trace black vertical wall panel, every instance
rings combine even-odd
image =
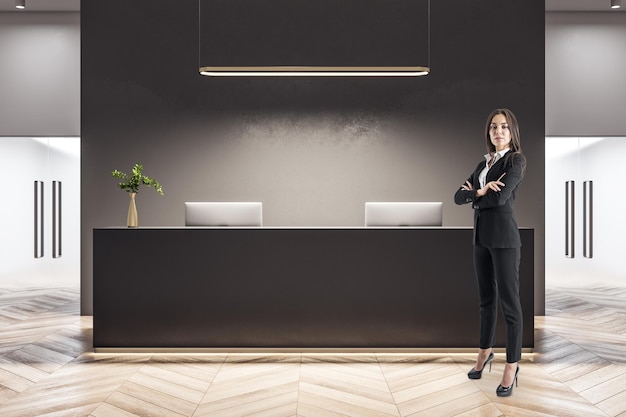
[[[452,195],[484,153],[483,128],[485,115],[495,107],[509,107],[516,112],[522,127],[522,145],[530,163],[516,203],[519,225],[535,228],[535,312],[543,313],[544,167],[544,2],[535,0],[431,1],[431,74],[422,78],[209,78],[198,75],[198,4],[196,0],[90,0],[81,3],[82,269],[82,314],[92,313],[92,228],[124,224],[129,198],[116,188],[110,173],[113,169],[129,170],[133,163],[143,162],[146,174],[156,177],[165,186],[165,198],[147,190],[138,195],[140,225],[183,225],[183,201],[264,201],[265,225],[288,226],[362,225],[363,201],[390,200],[444,201],[445,226],[471,226],[471,209],[453,205]]]

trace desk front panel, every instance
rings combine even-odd
[[[478,302],[472,259],[472,230],[468,228],[451,229],[446,228],[184,228],[134,229],[94,229],[94,348],[362,348],[367,349],[386,348],[475,348],[478,344]],[[533,348],[533,229],[522,229],[522,264],[520,268],[521,294],[525,324],[523,348]],[[503,321],[500,317],[496,345],[505,346]]]

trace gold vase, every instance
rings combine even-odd
[[[130,203],[129,207],[127,220],[127,224],[129,228],[134,227],[138,227],[138,217],[136,205],[135,200],[136,193],[131,192],[130,194],[129,192],[130,198]]]

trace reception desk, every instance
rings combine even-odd
[[[478,300],[473,269],[472,228],[196,228],[94,228],[94,349],[99,350],[132,348],[201,349],[274,349],[299,350],[334,349],[393,350],[476,348],[478,344]],[[521,298],[524,315],[523,348],[533,349],[534,230],[520,229],[523,244],[520,270]],[[497,346],[503,347],[505,343],[503,318],[499,317]]]

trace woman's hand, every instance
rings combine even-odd
[[[502,190],[501,189],[500,187],[504,187],[505,185],[504,183],[498,180],[494,181],[490,181],[482,188],[476,191],[476,197],[481,197],[487,194],[488,191],[490,190],[498,192]]]
[[[507,173],[503,173],[497,180],[488,182],[483,188],[479,189],[476,193],[476,197],[482,197],[486,195],[489,190],[495,191],[497,192],[502,191],[500,187],[504,187],[505,185],[501,180]],[[467,188],[467,190],[473,189],[472,185],[467,181],[466,184],[461,188],[469,186],[471,188]]]
[[[468,181],[463,185],[462,185],[461,189],[465,191],[469,191],[473,190],[473,185]]]

